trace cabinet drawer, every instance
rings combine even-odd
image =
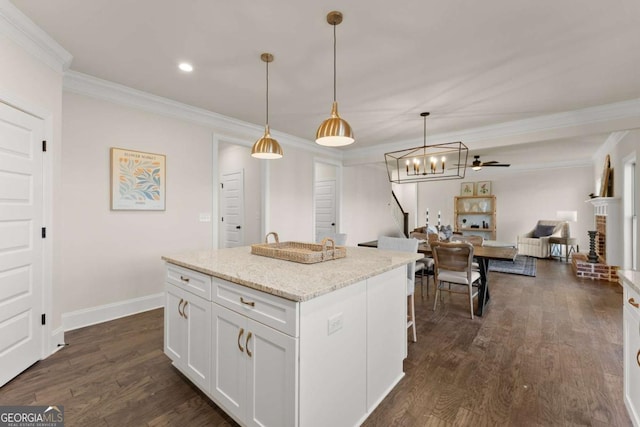
[[[640,321],[640,294],[633,289],[627,285],[622,286],[624,290],[623,295],[624,295],[623,304],[628,310],[627,312],[633,316],[636,320]]]
[[[205,299],[211,302],[211,276],[178,266],[173,264],[167,263],[166,266],[166,281]]]
[[[298,317],[299,303],[289,300],[213,277],[213,301],[232,310],[293,337],[298,337]]]

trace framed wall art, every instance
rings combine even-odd
[[[165,210],[166,168],[166,159],[164,155],[117,148],[110,148],[111,168],[111,210]]]
[[[481,181],[477,183],[477,186],[476,191],[478,196],[484,196],[491,195],[491,181]]]
[[[461,190],[460,195],[463,196],[474,196],[475,184],[474,182],[464,182],[462,183],[461,184]]]

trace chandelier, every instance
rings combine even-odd
[[[465,177],[468,152],[467,146],[461,142],[456,142],[427,145],[426,140],[426,118],[430,113],[424,112],[420,114],[424,119],[424,129],[423,146],[406,149],[385,153],[385,161],[390,182],[401,184],[406,183],[460,179]]]

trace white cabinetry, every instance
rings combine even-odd
[[[629,415],[633,422],[634,426],[640,426],[640,295],[628,286],[624,286],[623,332],[624,336],[624,399]]]
[[[242,426],[313,427],[360,425],[403,376],[403,360],[406,354],[406,264],[304,301],[297,302],[167,263],[165,321],[165,352],[177,367],[218,405]]]
[[[252,296],[253,292],[248,289],[246,293],[239,295],[237,301],[243,301],[237,307],[241,312],[233,311],[214,302],[213,306],[213,351],[212,364],[213,378],[211,394],[215,401],[242,425],[253,426],[280,426],[284,427],[297,425],[297,339],[256,321],[254,317],[262,317],[263,304],[257,303]],[[261,301],[278,298],[263,294]],[[233,285],[221,283],[223,289]]]
[[[165,288],[165,326],[164,351],[173,362],[175,366],[203,390],[208,392],[210,388],[211,332],[211,277],[192,271],[175,266],[168,266]],[[197,296],[194,292],[198,292],[202,296]]]

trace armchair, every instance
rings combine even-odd
[[[549,237],[569,237],[569,225],[567,221],[547,220],[539,220],[536,227],[527,233],[517,237],[518,254],[531,256],[539,258],[548,258],[550,255],[550,248]]]

